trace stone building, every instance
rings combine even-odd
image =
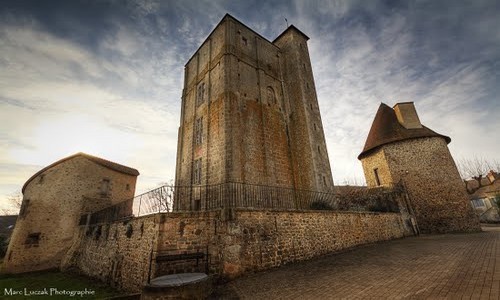
[[[500,222],[500,217],[498,203],[500,200],[500,174],[492,170],[490,170],[486,176],[481,179],[481,187],[477,180],[472,180],[466,181],[466,187],[469,191],[473,190],[474,192],[469,195],[472,204],[481,222],[492,222],[496,223]]]
[[[272,42],[263,37],[231,16],[227,14],[209,35],[185,66],[184,83],[177,155],[176,186],[207,185],[234,182],[323,191],[332,189],[333,183],[307,45],[308,37],[294,26],[290,26]],[[182,209],[194,209],[197,205],[188,201],[175,204]]]
[[[47,269],[58,268],[62,259],[71,245],[73,238],[78,233],[80,216],[85,213],[94,212],[134,196],[136,181],[139,172],[134,169],[106,160],[83,153],[77,153],[54,163],[42,169],[31,177],[22,187],[23,197],[21,209],[9,244],[2,271],[8,273],[15,273]]]
[[[479,223],[468,200],[468,196],[447,145],[452,140],[448,137],[437,133],[422,125],[415,109],[413,102],[397,103],[392,109],[382,102],[377,112],[362,152],[358,157],[362,163],[366,180],[369,187],[393,185],[401,181],[407,189],[419,228],[423,232],[437,232],[476,231],[480,230]]]

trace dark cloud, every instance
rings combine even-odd
[[[362,147],[376,108],[380,102],[415,101],[420,114],[430,127],[445,134],[453,134],[454,141],[469,153],[475,150],[472,144],[483,144],[486,140],[470,133],[498,123],[500,85],[498,81],[500,70],[500,15],[498,1],[423,1],[370,1],[360,0],[326,1],[285,0],[279,1],[215,1],[211,0],[147,1],[116,0],[102,1],[11,0],[0,2],[0,49],[2,53],[0,64],[7,71],[0,75],[0,106],[43,124],[45,115],[56,114],[56,109],[69,113],[85,111],[117,130],[133,134],[153,135],[163,140],[162,149],[151,140],[146,144],[157,150],[158,155],[138,158],[136,167],[144,166],[150,177],[157,177],[158,165],[172,165],[176,150],[164,150],[175,144],[184,65],[223,16],[228,12],[271,41],[286,28],[285,18],[308,35],[312,62],[329,150],[336,182],[350,176],[361,177],[361,170],[355,158]],[[34,124],[19,123],[10,115],[12,133],[21,128],[28,134]],[[77,93],[87,95],[88,105],[66,101],[65,97]],[[481,147],[489,155],[498,144]],[[32,109],[42,112],[30,118]],[[158,162],[168,156],[170,161]],[[74,95],[79,101],[85,97]],[[127,107],[134,111],[126,114]]]

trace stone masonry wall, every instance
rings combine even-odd
[[[362,159],[363,166],[368,186],[374,186],[375,182],[373,169],[378,168],[381,185],[394,184],[403,181],[408,192],[420,230],[427,233],[476,231],[480,230],[479,222],[473,211],[464,186],[452,157],[449,151],[445,139],[438,137],[434,137],[401,141],[385,145],[370,155]]]
[[[186,64],[185,71],[176,168],[176,185],[181,186],[218,184],[228,182],[236,182],[322,191],[332,190],[333,183],[307,45],[307,38],[296,29],[286,30],[275,42],[271,42],[230,16],[225,16]],[[176,208],[183,210],[197,210],[201,201],[192,197],[177,197],[183,200],[175,203]]]
[[[8,273],[16,273],[54,268],[59,268],[61,260],[71,245],[74,235],[78,233],[78,224],[82,213],[98,210],[132,197],[135,191],[136,177],[120,173],[95,163],[84,157],[78,156],[60,163],[46,170],[28,183],[23,193],[23,204],[24,208],[17,221],[9,246],[2,271]],[[104,196],[101,192],[103,178],[109,180],[108,193]],[[39,235],[37,240],[29,235]]]
[[[76,270],[86,275],[100,280],[107,283],[116,288],[131,291],[140,291],[148,278],[151,252],[156,250],[160,215],[156,214],[132,219],[128,221],[120,221],[109,224],[102,224],[91,226],[81,226],[79,234],[75,237],[73,245],[62,263],[62,270]]]
[[[134,219],[127,223],[119,222],[101,226],[101,235],[97,238],[98,227],[80,233],[81,242],[75,244],[65,263],[66,268],[75,267],[85,274],[98,278],[115,286],[133,292],[139,292],[147,281],[151,248],[154,247],[153,262],[157,256],[203,252],[208,255],[208,261],[180,260],[158,263],[151,266],[152,277],[181,272],[205,272],[208,264],[209,273],[218,274],[225,278],[234,278],[246,273],[264,270],[297,261],[305,260],[362,244],[398,238],[408,235],[409,231],[400,214],[388,213],[318,211],[263,211],[238,209],[233,211],[192,212],[162,214]],[[134,229],[129,238],[126,233],[129,226]]]
[[[258,211],[238,210],[236,214],[236,219],[226,224],[226,231],[221,239],[222,273],[225,277],[233,278],[249,272],[264,270],[292,262],[304,260],[349,248],[358,245],[403,237],[407,229],[399,214],[391,213],[372,213],[317,211],[287,212],[279,211]]]

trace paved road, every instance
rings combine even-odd
[[[253,274],[233,281],[218,289],[213,298],[218,299],[399,299],[500,299],[500,227],[486,227],[484,232],[471,234],[428,235],[415,238],[408,238],[364,246],[347,252],[289,265],[270,271]]]

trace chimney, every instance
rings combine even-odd
[[[393,108],[396,114],[398,121],[402,125],[407,129],[413,129],[422,128],[422,124],[421,124],[419,119],[413,102],[403,102],[401,103],[397,103]]]

